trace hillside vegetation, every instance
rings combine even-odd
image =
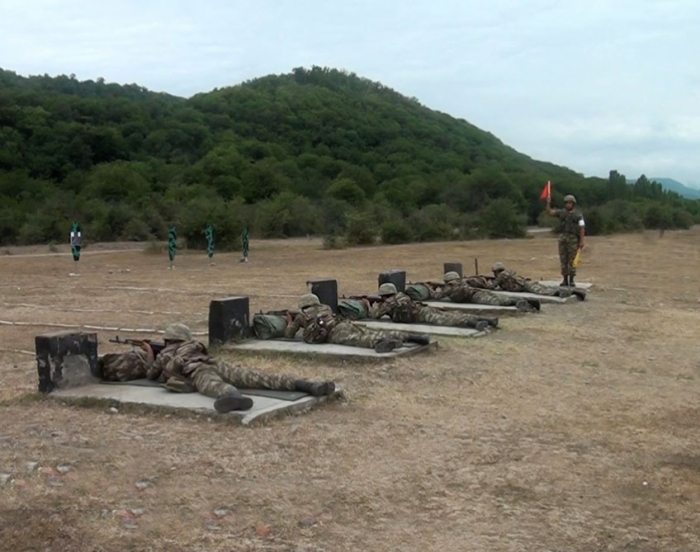
[[[344,241],[361,244],[469,238],[521,236],[526,223],[535,224],[543,209],[538,197],[546,180],[553,181],[556,203],[567,193],[576,193],[592,234],[649,227],[686,227],[700,220],[700,202],[687,200],[642,177],[632,186],[613,170],[609,179],[585,178],[571,170],[527,157],[469,123],[432,110],[380,84],[341,71],[316,67],[258,79],[186,99],[151,92],[139,86],[77,80],[72,76],[25,78],[0,69],[0,240],[1,244],[65,241],[72,220],[80,221],[88,241],[164,239],[172,223],[192,247],[202,244],[205,224],[214,224],[218,246],[236,247],[242,227],[249,225],[255,237],[280,237],[312,234],[328,236],[329,247]]]

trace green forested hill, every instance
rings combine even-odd
[[[573,191],[588,214],[593,233],[651,225],[688,226],[698,214],[697,204],[658,190],[649,182],[627,186],[622,175],[611,174],[610,179],[587,179],[565,168],[531,159],[467,122],[432,110],[381,85],[334,69],[296,69],[288,75],[270,76],[186,99],[151,92],[139,86],[77,81],[74,77],[22,77],[0,69],[0,241],[5,244],[65,240],[72,219],[82,223],[86,240],[164,238],[168,224],[177,224],[179,233],[195,245],[202,241],[204,225],[213,223],[221,245],[236,243],[242,226],[249,225],[256,236],[346,235],[352,243],[369,243],[379,234],[385,242],[483,236],[520,236],[525,222],[535,223],[543,205],[537,198],[546,180],[552,180],[558,198]]]

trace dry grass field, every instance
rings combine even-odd
[[[431,244],[323,251],[318,240],[252,242],[251,263],[239,264],[237,254],[220,254],[211,268],[202,253],[179,255],[174,272],[166,270],[167,258],[137,251],[85,252],[76,277],[70,256],[49,256],[47,247],[8,251],[0,259],[0,321],[35,323],[31,326],[0,325],[0,472],[14,477],[0,484],[0,550],[56,551],[394,551],[700,551],[700,230],[589,239],[578,279],[596,283],[586,303],[544,306],[541,314],[501,319],[503,329],[479,340],[442,339],[436,352],[378,364],[249,356],[238,360],[261,369],[336,380],[348,393],[348,398],[300,416],[282,418],[250,429],[206,416],[167,414],[120,407],[117,414],[103,406],[69,406],[38,396],[33,336],[58,329],[41,324],[92,325],[163,329],[170,321],[182,321],[204,332],[209,299],[236,294],[250,294],[253,309],[293,307],[308,278],[337,276],[342,294],[374,291],[379,271],[401,266],[413,280],[439,278],[443,261],[462,261],[468,273],[476,256],[484,273],[497,259],[533,278],[557,279],[556,243],[547,235],[528,240]],[[116,332],[99,332],[101,352],[118,349],[106,340]]]

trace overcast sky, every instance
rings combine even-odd
[[[320,65],[346,69],[418,98],[424,105],[469,120],[529,156],[562,164],[587,175],[605,176],[613,168],[633,178],[639,175],[676,178],[686,184],[700,184],[700,0],[342,0],[123,0],[101,3],[94,0],[0,0],[0,67],[22,74],[75,74],[82,80],[103,77],[109,82],[137,83],[150,89],[185,96],[272,73],[285,73],[298,66]]]

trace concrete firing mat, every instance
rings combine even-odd
[[[387,353],[377,353],[372,349],[326,343],[320,344],[309,344],[299,340],[281,340],[249,340],[238,343],[224,345],[224,349],[230,351],[243,351],[267,353],[280,353],[304,355],[315,355],[342,358],[362,358],[385,359],[417,353],[426,350],[431,346],[417,346],[411,344]]]
[[[196,393],[172,393],[161,387],[137,385],[103,385],[98,383],[72,388],[53,391],[49,396],[54,396],[59,399],[77,400],[86,398],[90,399],[113,400],[125,404],[134,404],[166,408],[177,410],[182,409],[220,416],[230,416],[238,418],[243,425],[281,414],[299,412],[327,401],[329,397],[314,397],[306,395],[296,400],[282,400],[268,397],[252,396],[254,403],[252,409],[245,411],[236,411],[222,415],[216,412],[213,405],[215,399]],[[332,398],[340,394],[337,389]],[[247,395],[246,390],[240,390],[243,394]]]
[[[444,309],[466,311],[477,314],[478,313],[492,313],[496,314],[519,313],[518,309],[514,306],[487,305],[470,303],[456,303],[449,300],[440,300],[438,301],[426,301],[422,303],[428,306]]]
[[[542,303],[549,303],[564,304],[564,303],[577,301],[576,297],[572,295],[572,296],[566,299],[554,296],[546,296],[525,292],[491,291],[493,293],[513,298],[534,299],[538,299]]]
[[[574,288],[579,288],[584,290],[588,290],[592,288],[594,284],[592,283],[581,282],[577,282]],[[560,281],[541,281],[540,284],[553,287],[560,287]]]
[[[397,323],[387,320],[362,320],[354,322],[372,329],[380,330],[397,331],[419,333],[424,333],[432,335],[436,335],[458,337],[477,337],[485,335],[486,332],[480,332],[474,329],[421,324],[409,324]]]
[[[283,391],[263,389],[240,389],[242,393],[251,396],[267,397],[284,401],[295,401],[307,396],[306,393],[298,391]],[[157,382],[145,379],[138,379],[125,382],[117,382],[101,381],[100,383],[104,385],[129,385],[143,387],[163,387]]]

